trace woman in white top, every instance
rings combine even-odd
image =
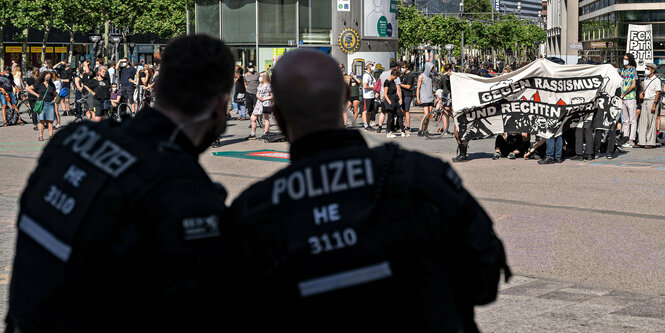
[[[258,79],[259,83],[256,96],[258,100],[254,107],[251,118],[251,134],[246,138],[249,140],[256,140],[256,129],[257,125],[256,121],[259,117],[263,117],[264,125],[264,135],[268,133],[270,125],[269,119],[271,110],[273,95],[269,76],[267,72],[263,71],[259,75]]]
[[[20,67],[15,67],[13,72],[12,74],[14,78],[15,88],[15,95],[20,98],[20,97],[19,93],[25,89],[22,77],[22,73]]]
[[[53,73],[53,82],[56,89],[57,96],[55,100],[55,104],[59,105],[61,101],[60,92],[61,89],[63,85],[62,82],[57,74]],[[56,122],[55,129],[59,129],[61,126],[61,118],[60,113],[57,111],[55,112],[56,116]]]

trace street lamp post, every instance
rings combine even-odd
[[[99,49],[98,42],[100,41],[101,37],[100,35],[91,35],[90,34],[89,39],[93,44],[93,56],[95,59],[98,55],[98,47]]]
[[[517,4],[517,9],[519,18],[521,19],[521,1],[518,1]]]
[[[114,48],[113,61],[116,62],[118,61],[118,47],[121,40],[121,38],[117,36],[113,36],[112,39],[113,44],[114,42]]]
[[[129,43],[130,53],[130,62],[134,63],[134,49],[136,45],[134,42],[130,42],[132,43]]]

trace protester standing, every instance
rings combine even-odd
[[[27,96],[27,100],[30,106],[30,115],[33,125],[33,130],[38,130],[38,114],[32,110],[34,110],[35,103],[37,99],[34,95],[28,92]],[[28,87],[34,85],[39,76],[39,68],[33,67],[31,74],[33,74],[26,78],[25,82],[26,92]]]
[[[381,86],[380,93],[380,97],[381,103],[379,104],[381,111],[379,114],[379,118],[378,122],[377,133],[380,133],[382,129],[382,126],[387,115],[387,110],[385,109],[386,103],[385,101],[386,97],[384,93],[384,84],[388,79],[391,74],[392,70],[397,69],[399,73],[399,64],[393,60],[390,64],[390,69],[383,71],[380,76],[379,79]],[[396,86],[396,88],[401,97],[401,81],[399,76],[394,79]]]
[[[58,105],[54,103],[57,93],[54,85],[52,81],[52,73],[49,71],[42,71],[39,76],[34,85],[27,87],[28,92],[36,97],[36,101],[43,101],[43,107],[41,111],[38,115],[39,125],[39,141],[44,141],[43,135],[44,129],[47,125],[49,134],[49,138],[53,138],[53,122],[56,118],[56,114],[58,111]]]
[[[111,91],[111,85],[108,76],[108,71],[107,67],[102,65],[98,69],[97,76],[86,85],[86,89],[93,95],[94,99],[93,106],[94,104],[94,116],[93,121],[98,122],[105,119],[106,113],[111,107],[110,99]]]
[[[246,91],[245,95],[246,103],[245,101],[247,111],[253,113],[257,100],[257,90],[259,83],[259,75],[256,71],[254,64],[250,62],[247,66],[247,71],[244,75],[244,82]]]
[[[242,68],[235,68],[235,77],[233,93],[233,102],[237,105],[238,113],[238,120],[247,120],[246,109],[246,91],[244,78],[242,74]]]
[[[425,63],[425,69],[423,73],[419,76],[417,86],[416,96],[417,100],[417,104],[422,106],[424,114],[420,124],[418,136],[424,136],[424,132],[427,130],[428,120],[428,116],[432,109],[434,100],[432,80],[431,76],[430,76],[433,65],[431,62]]]
[[[257,102],[254,107],[251,118],[251,134],[246,138],[249,140],[256,140],[257,117],[263,117],[264,127],[264,135],[269,134],[271,108],[273,95],[272,94],[272,89],[268,72],[263,71],[259,74],[256,98],[257,98]]]
[[[410,109],[414,95],[414,86],[416,83],[416,75],[412,71],[412,66],[409,62],[405,61],[401,63],[401,71],[402,75],[400,87],[401,89],[403,98],[402,109],[404,113],[406,125],[405,128],[405,133],[410,134],[411,130],[410,119]]]
[[[127,58],[122,58],[116,66],[116,72],[118,76],[119,83],[121,92],[124,97],[129,105],[132,113],[136,113],[136,106],[134,98],[134,94],[135,88],[137,82],[135,78],[137,71],[129,62]]]
[[[635,59],[633,54],[629,53],[625,53],[623,60],[624,67],[619,72],[622,78],[621,92],[622,104],[622,129],[624,136],[629,137],[629,141],[622,146],[624,147],[633,147],[635,143],[637,128],[637,98],[636,89],[638,82],[638,78]]]
[[[651,63],[646,64],[648,72],[648,78],[644,80],[644,89],[640,95],[640,99],[643,101],[639,121],[638,130],[639,136],[638,141],[640,145],[647,149],[652,148],[656,145],[656,129],[657,115],[656,113],[657,105],[656,101],[659,100],[661,88],[661,81],[656,75],[657,65]]]
[[[397,87],[396,79],[398,78],[400,73],[399,69],[396,68],[391,70],[390,74],[383,84],[383,91],[384,101],[383,110],[386,111],[387,117],[387,137],[392,138],[396,137],[398,132],[400,136],[409,136],[403,132],[403,114],[401,109],[402,99],[401,91]]]
[[[366,65],[366,70],[363,74],[362,84],[363,90],[363,126],[364,130],[371,130],[370,124],[370,120],[374,112],[375,106],[375,95],[374,86],[376,82],[375,78],[372,74],[374,70],[374,66],[371,62]]]

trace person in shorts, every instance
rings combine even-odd
[[[404,100],[401,106],[404,113],[406,124],[405,133],[410,134],[411,130],[410,123],[410,108],[412,101],[414,97],[414,89],[413,89],[417,79],[415,74],[411,70],[412,66],[409,62],[405,61],[401,64],[401,70],[402,77],[400,86]]]
[[[96,77],[88,83],[90,84],[85,86],[93,97],[94,116],[93,121],[98,122],[104,119],[107,111],[111,109],[110,94],[111,84],[108,75],[108,70],[106,66],[100,66]]]
[[[432,79],[430,75],[433,65],[431,62],[425,65],[425,69],[423,73],[419,76],[418,81],[416,95],[417,103],[423,107],[424,114],[421,122],[419,131],[417,136],[423,136],[425,131],[427,130],[428,118],[429,113],[432,111],[432,107],[434,102],[433,87]]]

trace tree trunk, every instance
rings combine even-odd
[[[5,51],[4,42],[4,26],[0,26],[0,68],[4,68]]]
[[[104,23],[104,34],[103,39],[104,40],[103,47],[103,53],[104,65],[108,64],[109,36],[110,21],[106,20]]]
[[[127,32],[125,28],[122,33],[123,47],[123,53],[124,57],[128,58],[129,60],[128,53],[127,36]]]
[[[73,58],[74,37],[75,35],[73,28],[73,27],[69,29],[70,34],[69,47],[68,58],[68,62],[70,65],[71,66]]]
[[[25,72],[27,67],[28,61],[28,48],[27,43],[29,31],[29,28],[25,28],[23,31],[22,53],[22,71]]]
[[[51,27],[51,25],[50,21],[47,21],[45,25],[44,34],[43,40],[42,40],[41,61],[43,63],[45,62],[46,48],[47,42]]]

